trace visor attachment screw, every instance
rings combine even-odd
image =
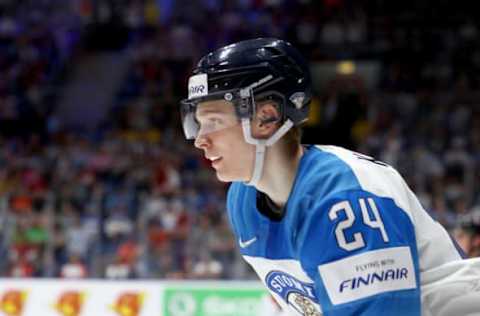
[[[227,101],[231,101],[233,99],[233,95],[231,93],[227,93],[224,95],[224,99]]]

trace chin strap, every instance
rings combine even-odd
[[[255,145],[256,149],[254,168],[250,181],[245,183],[250,186],[256,186],[262,175],[263,167],[264,164],[266,147],[268,147],[274,144],[292,128],[294,124],[290,119],[287,119],[279,129],[271,136],[267,139],[259,139],[252,137],[250,120],[246,118],[241,119],[243,134],[246,142],[250,144]]]

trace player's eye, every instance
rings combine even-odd
[[[223,121],[221,119],[217,118],[212,118],[208,120],[210,121],[209,122],[214,125],[218,125],[223,123]]]

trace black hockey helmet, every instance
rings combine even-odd
[[[292,45],[285,41],[273,38],[258,38],[239,42],[223,47],[204,56],[198,63],[189,80],[188,89],[188,98],[181,102],[181,110],[183,127],[187,139],[195,139],[199,128],[195,118],[195,112],[198,104],[205,101],[222,99],[232,102],[239,119],[251,119],[255,110],[255,102],[270,99],[277,101],[283,121],[290,120],[293,125],[299,125],[307,119],[311,94],[311,80],[307,64],[301,55]]]

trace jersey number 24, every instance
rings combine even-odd
[[[351,227],[354,223],[356,219],[355,214],[349,201],[345,200],[337,203],[332,206],[328,214],[331,221],[336,220],[340,212],[345,213],[346,218],[338,223],[335,229],[335,234],[339,247],[347,251],[351,251],[365,247],[365,242],[361,232],[357,232],[353,234],[353,240],[348,241],[345,235],[345,230]],[[367,200],[373,215],[372,219],[367,209],[365,198],[361,198],[357,201],[359,202],[362,215],[363,223],[373,229],[378,229],[381,233],[384,242],[389,242],[389,238],[386,232],[384,224],[381,218],[377,207],[374,200],[371,198],[367,198]]]

